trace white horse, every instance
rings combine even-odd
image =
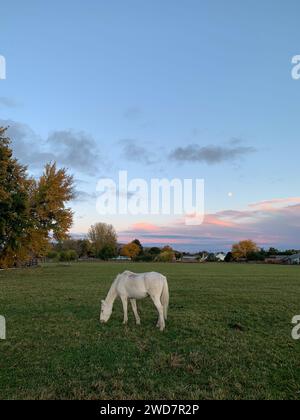
[[[127,324],[128,320],[128,300],[129,298],[136,321],[136,325],[140,325],[140,318],[138,314],[136,300],[150,296],[158,311],[159,315],[157,326],[162,331],[164,330],[167,317],[167,313],[169,302],[169,290],[166,277],[158,273],[154,272],[138,274],[128,271],[125,272],[117,276],[112,285],[105,300],[101,301],[100,323],[105,323],[108,321],[112,313],[113,306],[115,299],[119,296],[123,304],[124,316],[123,324]]]

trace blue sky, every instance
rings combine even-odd
[[[71,204],[76,213],[72,233],[85,233],[92,222],[105,221],[114,223],[123,241],[139,236],[144,243],[173,243],[181,249],[226,249],[235,240],[250,237],[264,246],[297,247],[300,227],[299,170],[299,122],[300,82],[291,78],[291,58],[300,53],[298,22],[300,3],[296,0],[236,1],[121,0],[55,1],[49,2],[12,0],[1,7],[0,52],[7,60],[7,79],[0,82],[0,123],[10,125],[16,156],[30,167],[31,172],[38,174],[46,160],[56,159],[61,166],[67,166],[76,178],[80,199]],[[204,178],[206,185],[205,203],[207,218],[203,227],[188,229],[177,220],[150,216],[100,218],[95,209],[95,191],[97,180],[102,176],[116,177],[119,169],[127,169],[130,177]],[[210,160],[211,153],[218,153],[218,163]]]

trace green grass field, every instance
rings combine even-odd
[[[5,316],[7,321],[7,341],[0,341],[0,399],[300,399],[300,342],[291,339],[292,317],[300,313],[300,267],[253,265],[209,264],[142,264],[78,263],[71,266],[52,265],[29,270],[0,271],[0,314]],[[168,276],[171,298],[166,332],[161,333],[155,328],[157,313],[149,298],[139,302],[142,325],[137,327],[130,308],[128,326],[122,326],[122,305],[117,300],[111,321],[105,325],[99,323],[99,301],[104,298],[115,275],[125,269],[140,272],[156,270]]]

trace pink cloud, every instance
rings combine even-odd
[[[300,248],[300,203],[298,203],[297,198],[287,198],[252,204],[246,210],[228,210],[206,215],[203,224],[198,226],[189,226],[185,224],[184,219],[180,220],[176,220],[167,225],[163,226],[156,225],[152,223],[144,222],[135,224],[126,231],[120,232],[120,238],[133,238],[138,237],[143,242],[147,244],[167,244],[181,245],[181,249],[192,247],[199,250],[204,248],[211,249],[229,249],[234,242],[245,239],[252,239],[257,242],[260,246],[271,246]],[[274,203],[274,205],[281,204],[278,208],[267,208],[264,204],[270,205]],[[289,205],[296,202],[297,204]]]
[[[285,207],[294,204],[300,204],[300,197],[291,197],[287,198],[283,198],[270,200],[260,201],[262,202],[253,203],[248,206],[251,208],[257,208],[257,209],[270,211],[279,207]]]
[[[134,224],[132,227],[133,230],[136,230],[140,232],[142,231],[149,232],[153,232],[159,230],[159,227],[153,224],[146,222],[141,222]]]
[[[206,215],[204,219],[204,224],[211,225],[213,225],[223,227],[234,227],[235,225],[233,222],[220,219],[216,213],[215,215],[211,214],[209,215]]]

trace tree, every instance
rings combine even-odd
[[[76,251],[74,250],[70,250],[68,251],[69,255],[70,261],[74,261],[78,260],[78,255]]]
[[[55,250],[59,251],[70,250],[75,250],[78,254],[79,252],[79,241],[78,241],[74,239],[69,239],[69,238],[65,240],[59,242],[54,246]]]
[[[166,250],[161,252],[160,255],[157,256],[155,260],[159,262],[173,262],[175,258],[175,254],[173,250],[169,249]]]
[[[226,256],[224,261],[227,262],[233,262],[234,260],[234,258],[232,252],[228,252]]]
[[[76,251],[72,250],[65,250],[60,253],[59,261],[62,262],[69,262],[74,261],[78,259],[78,255],[77,255]]]
[[[132,242],[124,246],[123,247],[121,250],[121,255],[124,256],[134,259],[135,258],[140,254],[140,249],[138,245],[136,243]]]
[[[74,197],[73,182],[73,177],[68,175],[65,169],[57,169],[55,163],[51,164],[47,164],[43,174],[38,181],[34,181],[30,194],[30,211],[29,218],[32,222],[32,227],[28,229],[27,242],[27,246],[22,247],[27,250],[29,255],[33,255],[37,257],[43,256],[49,248],[50,239],[54,239],[60,241],[68,237],[68,232],[72,225],[73,221],[73,213],[71,209],[65,207],[65,203],[69,201]]]
[[[232,254],[234,259],[237,260],[250,257],[248,256],[250,255],[258,252],[259,250],[258,246],[251,240],[245,240],[233,245],[232,250]]]
[[[266,252],[262,250],[259,250],[259,251],[251,253],[249,253],[247,257],[249,261],[261,261],[261,262],[265,260],[267,255],[266,256]]]
[[[71,209],[65,207],[65,203],[68,202],[74,198],[73,177],[68,175],[65,168],[57,170],[56,163],[51,164],[47,164],[43,174],[34,187],[32,197],[32,205],[31,214],[36,220],[41,231],[52,233],[54,238],[59,241],[67,238],[67,233],[72,225],[73,217],[73,213]]]
[[[78,249],[78,253],[80,258],[85,257],[91,257],[93,253],[92,245],[90,241],[86,239],[81,239],[83,240],[78,240],[77,249]]]
[[[280,254],[279,250],[273,247],[270,247],[267,253],[268,253],[268,256],[275,256]]]
[[[0,267],[4,268],[24,263],[34,258],[46,255],[49,248],[50,239],[62,240],[67,237],[67,233],[72,224],[73,214],[71,209],[65,207],[65,203],[73,199],[73,178],[67,174],[65,169],[56,170],[56,163],[46,165],[44,172],[40,179],[36,181],[28,176],[26,167],[19,164],[17,160],[13,158],[13,154],[10,145],[10,139],[6,137],[6,132],[5,128],[0,128]]]
[[[59,254],[58,253],[57,251],[53,250],[52,250],[48,252],[47,257],[47,258],[51,260],[55,260],[58,259]]]
[[[171,246],[167,245],[168,246],[163,247],[161,251],[164,252],[173,252],[173,248]]]
[[[117,245],[117,235],[115,230],[112,225],[110,225],[103,223],[97,223],[91,227],[88,233],[88,237],[92,244],[94,248],[97,256],[101,252],[104,246],[110,246],[116,249]]]
[[[176,251],[174,251],[175,256],[177,260],[180,260],[181,259],[183,255],[182,252]]]
[[[12,151],[10,148],[10,140],[6,136],[6,130],[0,127],[0,267],[5,268],[13,265],[22,251],[22,246],[26,241],[28,230],[33,224],[29,217],[30,197],[29,192],[34,181],[28,179],[26,173],[26,167],[19,164],[12,156]]]
[[[149,249],[149,254],[154,255],[159,255],[161,251],[161,249],[157,247],[153,247]]]
[[[132,241],[132,243],[136,244],[140,249],[139,255],[143,254],[144,250],[142,245],[140,241],[138,239],[134,239],[136,240]]]
[[[98,257],[101,259],[106,261],[110,259],[115,257],[116,255],[116,247],[109,244],[103,247],[97,256]]]

